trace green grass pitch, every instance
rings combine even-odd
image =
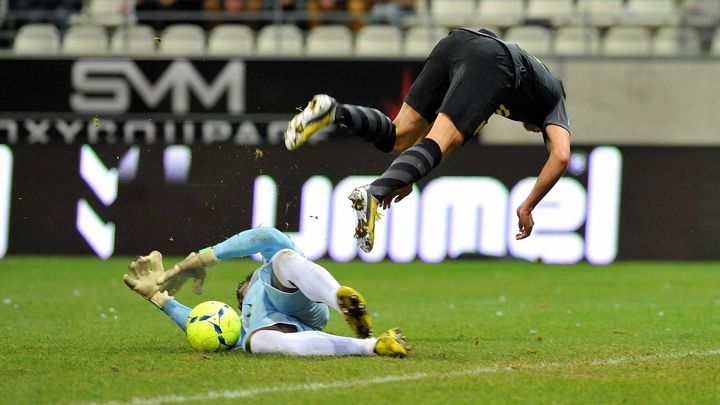
[[[240,352],[202,354],[192,351],[183,334],[165,315],[126,288],[120,279],[130,259],[120,258],[103,262],[93,258],[43,257],[10,257],[0,260],[0,369],[1,403],[215,403],[439,403],[559,403],[720,403],[720,263],[621,263],[599,268],[588,265],[557,266],[508,261],[450,261],[440,264],[343,263],[321,262],[344,284],[353,286],[367,297],[377,332],[399,325],[415,348],[407,359],[372,358],[297,358],[251,355]],[[212,269],[202,297],[193,296],[187,287],[177,297],[189,307],[210,298],[234,304],[234,286],[258,263],[241,259]],[[350,332],[339,315],[333,313],[327,332],[346,335]]]

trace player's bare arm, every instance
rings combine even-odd
[[[546,126],[547,141],[546,144],[549,154],[547,161],[542,169],[534,186],[529,195],[517,209],[518,223],[519,231],[516,235],[517,240],[526,238],[531,234],[534,223],[532,216],[532,211],[542,199],[552,188],[564,173],[567,167],[570,156],[570,134],[566,129],[556,125],[550,125]]]

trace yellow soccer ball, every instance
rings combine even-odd
[[[201,351],[217,351],[226,350],[235,346],[240,336],[241,324],[240,318],[235,310],[226,304],[218,301],[206,301],[195,306],[190,313],[186,321],[186,332],[189,343],[195,349]]]

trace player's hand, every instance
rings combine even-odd
[[[173,268],[163,274],[158,280],[158,285],[163,290],[167,290],[172,296],[181,288],[188,279],[193,278],[193,292],[197,295],[202,294],[202,289],[207,273],[207,268],[208,264],[203,262],[200,254],[192,252],[183,260],[173,266]]]
[[[519,207],[517,210],[519,232],[515,236],[517,240],[525,239],[531,234],[534,224],[534,222],[531,211],[523,208],[524,207]]]
[[[383,200],[381,205],[383,209],[389,208],[393,202],[399,202],[412,192],[413,188],[413,184],[410,184],[402,188],[396,190],[391,193]]]
[[[164,270],[162,262],[162,255],[157,251],[152,251],[149,255],[140,257],[136,260],[131,262],[128,267],[128,273],[123,276],[123,280],[127,286],[140,295],[154,304],[161,308],[171,298],[168,293],[160,288],[157,283],[158,279],[164,274]]]

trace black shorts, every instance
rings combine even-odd
[[[441,112],[447,115],[464,136],[466,141],[473,136],[498,108],[502,101],[513,92],[515,81],[515,68],[509,51],[498,41],[463,30],[455,30],[437,44],[431,52],[420,74],[411,87],[405,101],[431,124]]]

